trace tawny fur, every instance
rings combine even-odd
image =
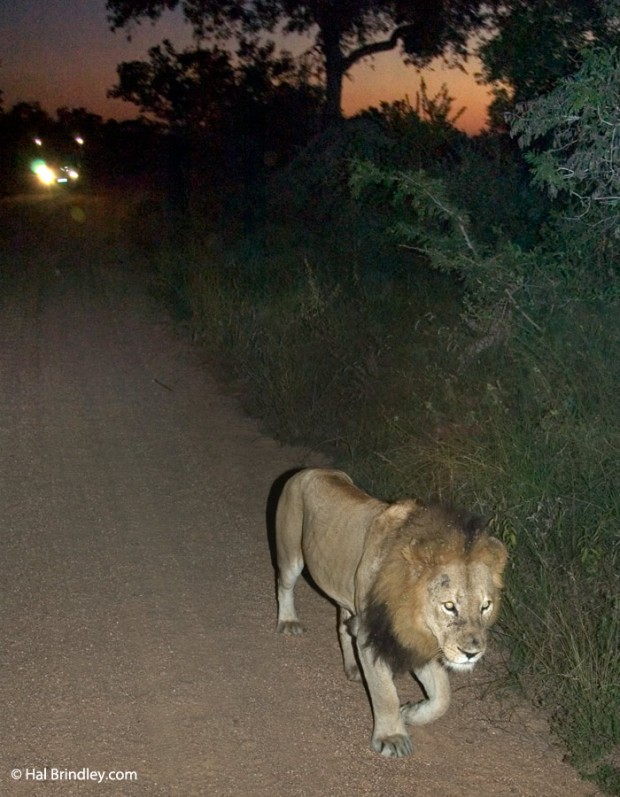
[[[413,607],[422,607],[426,602],[425,591],[429,583],[449,563],[469,564],[479,562],[486,564],[494,575],[494,585],[499,590],[503,585],[502,572],[506,561],[504,545],[474,526],[472,541],[463,531],[464,522],[457,515],[442,507],[428,507],[412,502],[410,514],[396,534],[385,557],[379,574],[370,591],[369,603],[383,603],[387,607],[396,637],[401,645],[409,651],[419,667],[437,656],[437,640],[427,627],[422,612],[411,611]],[[495,622],[500,602],[496,599],[488,624]]]
[[[359,660],[373,705],[374,723],[372,748],[383,755],[397,757],[411,753],[412,746],[404,725],[431,722],[446,711],[451,697],[446,669],[470,670],[485,652],[487,630],[496,619],[507,551],[501,542],[487,535],[481,524],[440,507],[427,507],[412,499],[389,505],[363,493],[342,471],[311,469],[296,474],[285,484],[276,513],[276,539],[278,563],[278,631],[294,635],[304,631],[296,612],[293,595],[295,583],[305,565],[318,586],[338,605],[340,614],[339,630],[346,674],[352,680],[359,679]],[[426,692],[426,700],[400,707],[392,675],[399,670],[413,670]]]

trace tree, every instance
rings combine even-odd
[[[317,87],[308,85],[294,60],[286,52],[276,58],[273,44],[256,45],[246,42],[234,55],[216,46],[208,49],[198,48],[178,52],[167,39],[149,50],[149,61],[123,62],[117,68],[119,83],[107,92],[109,96],[134,103],[143,113],[153,116],[167,127],[177,131],[196,132],[202,130],[213,140],[219,136],[231,140],[249,128],[258,135],[258,128],[268,123],[272,139],[299,143],[316,128],[314,121],[318,116],[321,94]]]
[[[162,44],[151,48],[148,53],[150,61],[135,61],[121,63],[117,68],[119,83],[108,92],[108,96],[131,102],[138,106],[142,112],[154,115],[157,119],[173,127],[203,127],[214,123],[214,116],[219,115],[230,100],[230,93],[235,88],[234,72],[228,52],[218,49],[177,52],[169,40],[164,40]]]
[[[56,112],[56,116],[59,124],[64,131],[72,137],[79,136],[83,137],[97,134],[101,131],[103,124],[103,120],[100,115],[90,112],[83,107],[59,107]]]
[[[617,132],[620,127],[620,109],[618,105],[618,87],[620,80],[620,52],[614,48],[591,47],[584,55],[583,64],[577,73],[560,81],[551,93],[517,106],[510,131],[518,140],[533,168],[535,184],[547,189],[552,198],[561,195],[568,197],[572,212],[566,214],[572,226],[586,229],[587,249],[590,254],[604,247],[607,267],[617,256],[617,243],[620,218],[620,175],[617,168]]]
[[[23,101],[14,104],[8,112],[8,117],[12,120],[14,124],[27,134],[33,135],[37,134],[44,135],[53,128],[54,122],[47,112],[42,108],[39,102],[27,102]]]
[[[615,0],[507,0],[498,9],[495,20],[496,34],[482,45],[479,51],[483,64],[483,77],[486,82],[497,84],[495,108],[491,108],[490,117],[498,119],[517,104],[551,92],[563,78],[576,72],[582,63],[584,54],[592,45],[607,46],[620,43],[619,31],[620,3]]]
[[[400,47],[405,61],[421,68],[437,56],[460,58],[467,56],[469,36],[487,28],[492,22],[492,12],[500,0],[446,0],[439,2],[424,0],[307,0],[303,2],[295,0],[172,0],[106,0],[112,30],[138,23],[144,19],[157,19],[163,12],[181,6],[196,35],[205,40],[224,42],[250,40],[281,30],[285,34],[314,34],[321,75],[324,81],[326,93],[324,116],[326,123],[341,119],[342,86],[344,77],[353,66],[365,58]]]

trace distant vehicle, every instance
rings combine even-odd
[[[68,164],[59,166],[49,163],[42,159],[35,159],[30,166],[32,172],[40,185],[48,187],[61,186],[71,186],[76,184],[79,178],[79,172],[73,166]]]

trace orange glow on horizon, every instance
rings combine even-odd
[[[81,107],[106,119],[126,120],[138,117],[139,109],[133,104],[107,97],[107,91],[118,81],[117,66],[124,61],[147,60],[148,48],[168,36],[180,50],[193,44],[191,29],[178,11],[167,13],[155,24],[145,22],[134,30],[129,42],[124,32],[110,33],[103,0],[82,0],[72,17],[65,13],[62,1],[21,0],[5,10],[5,22],[13,44],[2,57],[1,74],[5,111],[18,102],[39,102],[43,109],[53,115],[59,107]],[[343,111],[347,117],[365,109],[408,97],[414,106],[421,76],[414,68],[405,66],[401,53],[394,49],[356,65],[345,78],[343,89]],[[481,66],[475,58],[467,64],[468,75],[457,69],[448,70],[439,61],[424,72],[428,93],[433,98],[446,82],[450,96],[454,96],[453,113],[465,105],[466,109],[456,126],[469,133],[478,133],[485,124],[490,91],[486,87],[476,84],[474,76]],[[302,36],[296,43],[291,36],[280,42],[297,55],[312,44],[312,36]]]
[[[391,102],[408,97],[413,106],[420,86],[420,74],[413,68],[405,65],[399,53],[394,51],[374,58],[374,62],[365,62],[354,67],[345,79],[343,89],[343,111],[346,116],[351,116],[360,111],[372,107],[379,107],[382,102]],[[474,58],[466,65],[467,73],[455,68],[449,69],[439,63],[431,69],[424,70],[423,75],[429,96],[434,98],[445,82],[450,96],[455,97],[452,109],[454,116],[464,106],[465,110],[456,123],[456,127],[471,135],[479,133],[487,124],[487,110],[491,97],[491,90],[486,86],[477,84],[474,76],[479,69],[479,62]]]

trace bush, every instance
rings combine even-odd
[[[476,337],[465,322],[457,322],[458,293],[440,301],[431,288],[410,294],[387,285],[379,292],[351,279],[337,279],[311,267],[308,256],[290,264],[246,248],[225,256],[211,242],[211,251],[186,272],[186,290],[192,309],[194,330],[233,363],[231,375],[241,388],[247,408],[281,439],[326,449],[373,492],[392,499],[408,494],[442,498],[494,517],[495,530],[512,549],[503,627],[512,652],[511,668],[529,694],[549,711],[576,764],[585,769],[619,741],[620,669],[617,655],[619,610],[616,583],[619,560],[617,528],[618,439],[618,323],[616,314],[604,304],[574,302],[534,324],[517,313],[512,320],[509,345],[492,346],[471,357]]]
[[[618,531],[620,336],[615,285],[607,272],[601,277],[596,246],[587,247],[585,232],[575,237],[563,219],[550,217],[521,247],[517,242],[532,218],[534,226],[546,218],[545,204],[523,188],[523,208],[515,213],[506,202],[501,231],[494,239],[490,225],[470,222],[482,200],[467,208],[459,202],[478,155],[463,154],[452,163],[463,171],[450,187],[434,169],[403,172],[365,162],[354,171],[355,201],[345,192],[351,153],[360,151],[347,143],[346,157],[328,157],[316,167],[329,177],[327,189],[307,171],[297,171],[298,184],[289,179],[286,205],[307,208],[298,224],[284,213],[256,239],[220,242],[217,234],[198,244],[174,279],[190,308],[194,332],[221,353],[250,410],[280,439],[324,448],[365,487],[387,499],[413,495],[440,498],[491,516],[495,531],[511,548],[506,606],[502,624],[513,673],[533,699],[547,709],[575,764],[611,789],[618,775],[603,758],[620,740],[620,688],[618,573],[620,554]],[[390,144],[373,128],[378,154],[389,162]],[[317,209],[314,202],[324,189],[335,201]],[[524,179],[517,169],[509,181]],[[392,238],[382,231],[389,220]]]

